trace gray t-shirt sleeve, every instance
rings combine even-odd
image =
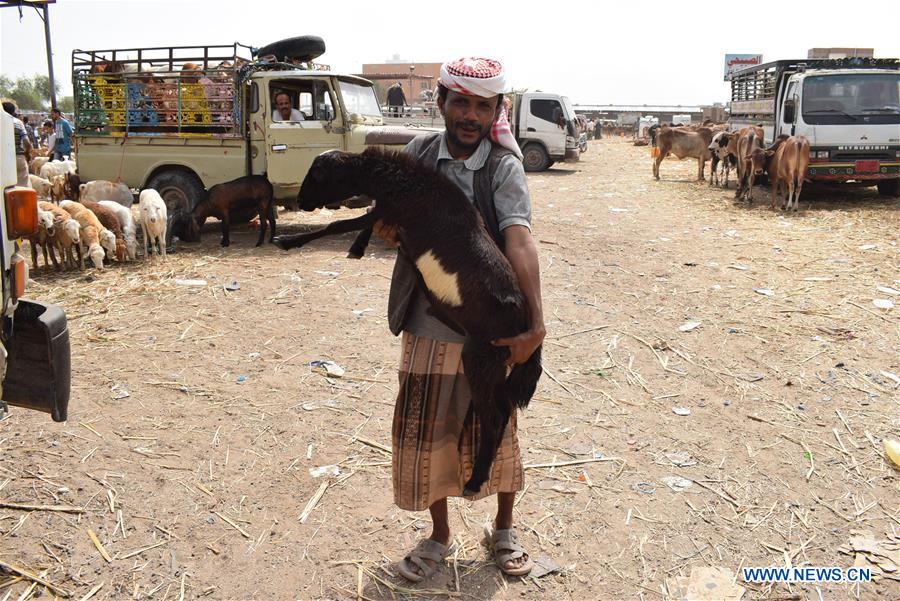
[[[522,225],[531,230],[531,202],[524,171],[522,163],[513,155],[506,155],[500,162],[497,167],[492,184],[495,208],[497,216],[499,229],[502,231],[511,225]]]

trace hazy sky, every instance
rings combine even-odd
[[[724,53],[762,53],[765,59],[804,58],[809,47],[873,47],[879,57],[900,57],[900,0],[865,0],[863,11],[838,3],[755,0],[751,2],[654,2],[632,1],[611,3],[495,1],[481,2],[386,2],[267,0],[60,0],[49,9],[56,76],[70,94],[71,50],[180,45],[229,44],[236,41],[258,47],[283,38],[309,34],[324,37],[328,51],[319,59],[337,71],[359,72],[363,63],[381,63],[395,55],[418,62],[439,62],[465,55],[495,56],[506,64],[512,86],[567,94],[575,103],[704,104],[727,100],[727,86],[722,80]],[[42,21],[34,9],[24,8],[21,22],[16,8],[2,8],[0,14],[0,73],[13,77],[46,72]]]

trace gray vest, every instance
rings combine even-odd
[[[494,175],[501,159],[512,152],[496,144],[492,144],[492,149],[484,165],[474,173],[473,180],[474,204],[481,216],[488,232],[502,251],[505,245],[499,225],[493,200],[492,184]],[[388,309],[388,320],[390,330],[395,336],[401,334],[417,285],[416,268],[402,250],[398,250],[398,256],[394,267],[390,289]],[[418,159],[422,163],[436,167],[441,141],[441,133],[431,134],[422,147]]]

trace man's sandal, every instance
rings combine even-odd
[[[438,567],[451,552],[451,545],[444,545],[431,539],[422,539],[416,546],[398,565],[398,572],[411,582],[420,582],[433,576],[436,572]],[[430,560],[435,562],[433,566],[428,564],[425,560]],[[422,571],[421,575],[415,571],[416,566]]]
[[[530,555],[525,563],[518,567],[510,568],[506,566],[507,562],[521,558],[527,554],[522,546],[518,543],[517,534],[514,529],[506,529],[494,530],[491,524],[485,524],[484,533],[495,562],[501,571],[508,576],[525,576],[535,567]]]

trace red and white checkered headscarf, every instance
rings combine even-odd
[[[466,95],[489,98],[506,92],[507,85],[505,73],[502,64],[498,61],[486,58],[462,58],[442,64],[440,72],[439,83],[452,91]],[[503,108],[492,126],[490,137],[496,143],[510,150],[521,160],[522,153],[512,134],[508,117],[508,101],[504,99]]]

